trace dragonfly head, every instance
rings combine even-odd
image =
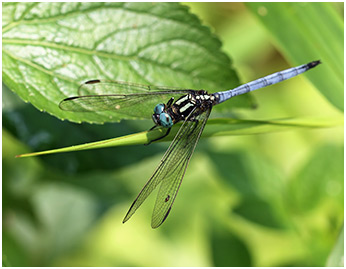
[[[152,116],[152,118],[155,124],[167,128],[169,128],[173,126],[173,122],[171,117],[165,110],[166,106],[163,104],[157,104],[154,109],[154,113]]]

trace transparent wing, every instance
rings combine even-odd
[[[159,86],[139,84],[135,83],[122,81],[100,80],[91,80],[84,83],[79,87],[78,92],[79,95],[101,95],[120,94],[149,93],[161,92],[182,91],[184,92],[188,89],[173,87]]]
[[[189,90],[183,89],[162,87],[136,84],[132,83],[112,81],[93,80],[85,83],[80,86],[79,91],[80,96],[78,96],[67,98],[60,102],[59,106],[62,110],[78,112],[112,111],[120,114],[124,114],[144,118],[150,118],[156,105],[160,103],[166,103],[172,96],[176,99],[189,92]]]
[[[152,228],[156,228],[160,226],[168,216],[180,186],[190,159],[202,132],[205,125],[210,114],[211,108],[199,115],[193,120],[188,118],[183,124],[162,159],[159,165],[152,176],[137,197],[131,206],[122,223],[124,223],[131,217],[144,201],[157,186],[162,183],[159,190],[154,209],[152,219]],[[190,115],[191,115],[197,111],[192,111]]]

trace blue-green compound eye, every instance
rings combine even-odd
[[[154,114],[160,115],[159,114],[163,113],[165,105],[164,107],[164,104],[159,104],[155,106],[154,110]]]
[[[170,118],[169,114],[165,113],[161,113],[160,116],[160,125],[164,127],[169,128],[173,126],[173,123],[171,117]]]

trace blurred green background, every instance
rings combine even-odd
[[[192,158],[171,214],[159,229],[151,229],[150,220],[156,192],[151,195],[129,222],[122,224],[122,220],[133,200],[152,173],[169,144],[159,143],[146,147],[140,145],[52,155],[38,158],[14,159],[17,154],[79,144],[133,133],[149,129],[152,124],[148,121],[126,121],[104,125],[76,124],[61,121],[26,104],[4,86],[3,92],[3,265],[8,266],[313,266],[338,265],[343,254],[343,193],[344,155],[342,126],[326,129],[305,129],[245,136],[232,136],[201,139]],[[257,3],[244,5],[240,3],[186,3],[205,25],[209,26],[223,44],[222,49],[230,57],[242,83],[302,63],[290,53],[275,32],[260,16],[271,10]],[[275,119],[289,117],[323,116],[330,119],[343,117],[343,109],[331,95],[325,97],[303,75],[296,78],[254,93],[258,109],[238,111],[238,116],[249,119]],[[343,20],[343,3],[329,3],[318,7],[335,13],[336,19]],[[321,67],[330,65],[328,53],[324,53]],[[334,62],[343,66],[343,55]],[[334,79],[327,74],[324,79],[327,83]],[[285,25],[280,25],[283,33],[287,34]],[[295,40],[298,52],[300,40]],[[287,16],[293,18],[295,14],[288,12]],[[343,48],[343,43],[334,46]]]

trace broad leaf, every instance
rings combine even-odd
[[[193,14],[189,13],[186,7],[176,3],[3,3],[3,81],[25,101],[32,103],[38,110],[43,110],[59,118],[79,122],[84,121],[100,123],[134,117],[124,115],[116,117],[110,112],[88,113],[73,113],[60,110],[58,104],[64,98],[77,95],[78,86],[85,81],[98,78],[103,79],[127,81],[145,84],[173,86],[187,88],[207,89],[211,92],[232,88],[238,84],[238,79],[235,73],[230,67],[230,60],[220,49],[221,43]],[[224,106],[250,106],[249,97],[242,96]]]

